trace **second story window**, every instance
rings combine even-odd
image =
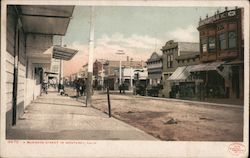
[[[172,68],[173,66],[173,55],[171,54],[172,55],[168,55],[167,58],[167,66],[168,68]]]
[[[236,38],[236,32],[234,31],[230,31],[232,32],[228,32],[228,44],[229,48],[236,48],[236,43],[237,45]]]
[[[209,51],[214,51],[216,46],[215,39],[215,37],[209,37],[208,40],[208,45]]]
[[[226,41],[226,35],[227,34],[223,33],[219,35],[219,46],[220,50],[226,49],[227,48]]]

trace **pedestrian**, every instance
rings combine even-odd
[[[80,94],[82,97],[85,92],[85,81],[83,80],[81,80],[80,85]]]
[[[42,85],[43,93],[44,91],[47,95],[47,82],[44,80],[43,80]]]
[[[125,84],[123,82],[122,86],[122,90],[125,95]]]
[[[122,91],[122,85],[119,85],[119,90],[121,94]]]

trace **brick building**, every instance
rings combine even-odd
[[[217,11],[214,16],[208,17],[208,16],[204,19],[200,19],[199,25],[198,29],[200,34],[200,55],[202,63],[209,63],[220,62],[216,69],[208,71],[195,71],[199,73],[199,78],[203,80],[206,88],[206,92],[208,96],[217,96],[235,98],[243,98],[244,86],[244,57],[243,20],[243,9],[237,8],[230,10],[229,11],[226,6],[225,11],[221,12]]]

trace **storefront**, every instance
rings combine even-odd
[[[220,70],[222,65],[225,62],[212,62],[214,63],[210,63],[194,65],[188,66],[178,67],[174,73],[170,76],[168,80],[171,82],[171,89],[170,96],[173,98],[181,98],[185,99],[192,98],[198,99],[211,98],[224,98],[229,96],[229,88],[225,86],[225,78],[227,72]]]

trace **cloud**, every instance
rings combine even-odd
[[[133,48],[137,48],[152,49],[155,47],[155,43],[161,43],[161,40],[157,39],[158,38],[151,37],[147,35],[142,35],[132,34],[132,35],[128,37],[124,37],[124,35],[120,33],[114,33],[114,34],[110,36],[110,37],[104,34],[101,38],[97,40],[97,43],[100,45],[114,44],[118,44],[124,47]]]
[[[193,25],[189,25],[189,26],[185,28],[180,28],[182,27],[177,28],[173,31],[169,32],[166,34],[167,38],[171,40],[172,39],[179,42],[198,42],[199,40],[198,30]]]
[[[159,39],[146,35],[142,36],[141,35],[133,34],[131,36],[127,37],[120,33],[116,33],[109,36],[105,34],[100,37],[102,38],[97,39],[95,44],[94,55],[94,60],[98,59],[115,60],[126,60],[128,56],[134,60],[135,61],[142,61],[140,60],[146,61],[150,56],[155,49],[155,43],[157,43],[157,45],[161,47],[163,42]],[[70,45],[66,46],[70,48],[79,50],[79,52],[69,61],[65,61],[64,64],[64,72],[65,76],[78,72],[84,64],[88,63],[88,44],[82,44],[78,42],[75,42]],[[125,54],[121,56],[122,55],[117,55],[118,50],[122,50]],[[161,48],[159,48],[155,50],[159,50]]]

